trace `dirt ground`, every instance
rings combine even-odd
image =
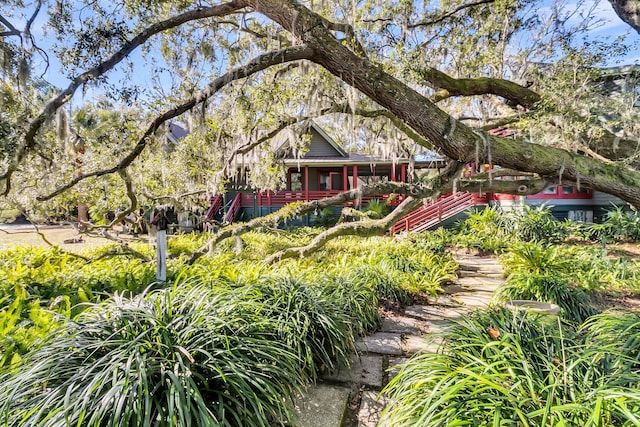
[[[69,225],[65,226],[40,226],[36,229],[33,225],[25,224],[16,225],[12,224],[0,224],[0,250],[5,249],[9,249],[18,246],[39,246],[46,247],[52,245],[56,245],[65,250],[72,252],[80,252],[84,249],[111,243],[109,239],[102,237],[95,236],[79,235],[73,227]],[[133,241],[140,241],[145,239],[137,238],[124,234],[118,234],[118,238]],[[117,233],[111,232],[115,238]]]

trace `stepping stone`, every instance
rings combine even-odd
[[[442,334],[450,331],[452,327],[451,322],[447,320],[430,320],[425,322],[428,328],[428,332],[431,334]]]
[[[439,320],[445,318],[444,312],[443,308],[437,306],[429,305],[415,305],[406,307],[404,315],[427,321],[430,320]]]
[[[504,283],[504,279],[500,278],[479,277],[466,277],[458,278],[456,281],[457,284],[467,288],[473,288],[471,289],[480,288],[494,290]]]
[[[341,427],[350,393],[350,388],[340,387],[320,384],[311,387],[300,397],[294,402],[294,406],[297,416],[296,427]]]
[[[389,361],[388,376],[389,374],[389,381],[399,374],[402,367],[406,362],[408,362],[409,358],[404,357],[401,357],[397,358],[390,358]]]
[[[427,301],[431,304],[445,306],[455,306],[459,305],[456,301],[452,299],[450,295],[442,294],[441,294],[434,297],[431,296],[427,297]]]
[[[360,409],[357,416],[358,420],[358,427],[388,427],[389,423],[378,424],[381,412],[388,403],[389,399],[382,395],[379,400],[376,392],[364,392],[361,400]]]
[[[468,307],[477,308],[483,308],[488,306],[491,300],[492,293],[488,292],[470,292],[468,293],[460,293],[455,295],[455,298],[459,300],[463,304]]]
[[[421,334],[427,330],[425,323],[414,318],[400,316],[398,317],[389,317],[383,318],[383,322],[381,328],[382,332],[417,334]]]
[[[449,295],[454,294],[460,292],[464,292],[469,291],[469,288],[463,286],[455,283],[453,284],[446,285],[442,287],[444,293]]]
[[[375,355],[363,355],[359,357],[355,354],[350,360],[350,367],[341,367],[333,372],[323,375],[323,379],[330,381],[334,381],[344,383],[355,383],[377,388],[381,388],[383,383],[383,356]]]
[[[459,278],[466,277],[474,277],[474,278],[478,276],[478,270],[473,270],[461,269],[457,271]]]
[[[402,354],[401,343],[401,339],[399,334],[384,332],[377,332],[372,335],[364,337],[356,343],[356,347],[357,351],[391,355],[398,355]]]
[[[455,319],[459,318],[466,310],[461,307],[454,308],[450,307],[441,307],[429,305],[416,305],[405,308],[405,315],[427,321],[432,320]]]
[[[437,337],[429,336],[431,337],[422,337],[413,335],[409,335],[403,338],[402,347],[405,353],[410,355],[421,352],[428,352],[435,353],[438,349],[442,340],[438,340]]]

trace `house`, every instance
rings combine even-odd
[[[316,123],[309,122],[306,132],[310,137],[306,152],[299,158],[294,156],[287,139],[276,149],[277,157],[284,165],[286,172],[285,188],[279,191],[257,191],[242,184],[247,181],[241,178],[227,187],[226,195],[213,196],[207,218],[229,222],[236,220],[248,220],[271,213],[292,202],[318,200],[338,194],[343,191],[358,188],[366,184],[379,181],[412,182],[417,176],[444,168],[445,162],[443,158],[435,153],[429,152],[410,158],[406,157],[393,160],[347,152]],[[402,197],[386,195],[376,197],[391,207],[396,206],[402,201]],[[365,207],[372,197],[348,202],[345,206]],[[308,215],[299,222],[306,225],[314,224],[317,218]],[[336,217],[342,207],[336,207],[333,213]]]
[[[316,123],[310,122],[307,132],[310,136],[307,152],[300,159],[294,156],[286,141],[275,150],[286,168],[286,187],[279,191],[259,191],[240,184],[245,180],[228,186],[226,195],[213,196],[207,218],[229,223],[238,220],[245,221],[274,212],[291,202],[319,200],[376,181],[412,182],[416,176],[437,171],[445,166],[444,158],[431,152],[408,158],[399,158],[394,161],[360,154],[348,153],[338,144]],[[517,209],[525,204],[535,206],[546,203],[556,218],[587,222],[601,221],[613,205],[626,205],[622,200],[603,193],[570,185],[554,185],[535,195],[529,196],[466,193],[448,194],[402,218],[392,229],[393,233],[408,231],[416,232],[451,224],[470,208],[480,209],[486,206],[500,206],[505,209]],[[319,215],[315,214],[295,221],[289,225],[313,225],[319,222]],[[386,195],[376,197],[391,207],[398,206],[403,197]],[[515,136],[515,130],[499,128],[489,132],[497,136],[506,137]],[[347,202],[345,206],[365,207],[371,198]],[[331,215],[337,217],[342,207],[335,207]]]

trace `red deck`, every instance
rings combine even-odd
[[[281,207],[293,202],[302,201],[309,201],[318,200],[340,194],[344,191],[338,190],[324,190],[322,191],[292,191],[264,192],[258,193],[256,202],[257,206],[276,207]],[[391,206],[397,206],[405,197],[401,195],[396,195],[390,198],[390,195],[378,195],[380,196],[366,197],[345,203],[344,206],[365,206],[371,199],[380,199],[386,202]],[[241,207],[254,207],[254,195],[250,193],[244,193],[242,196]]]

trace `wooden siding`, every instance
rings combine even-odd
[[[334,147],[319,134],[315,129],[311,128],[310,131],[311,138],[308,151],[303,158],[315,158],[338,157],[344,157]]]

